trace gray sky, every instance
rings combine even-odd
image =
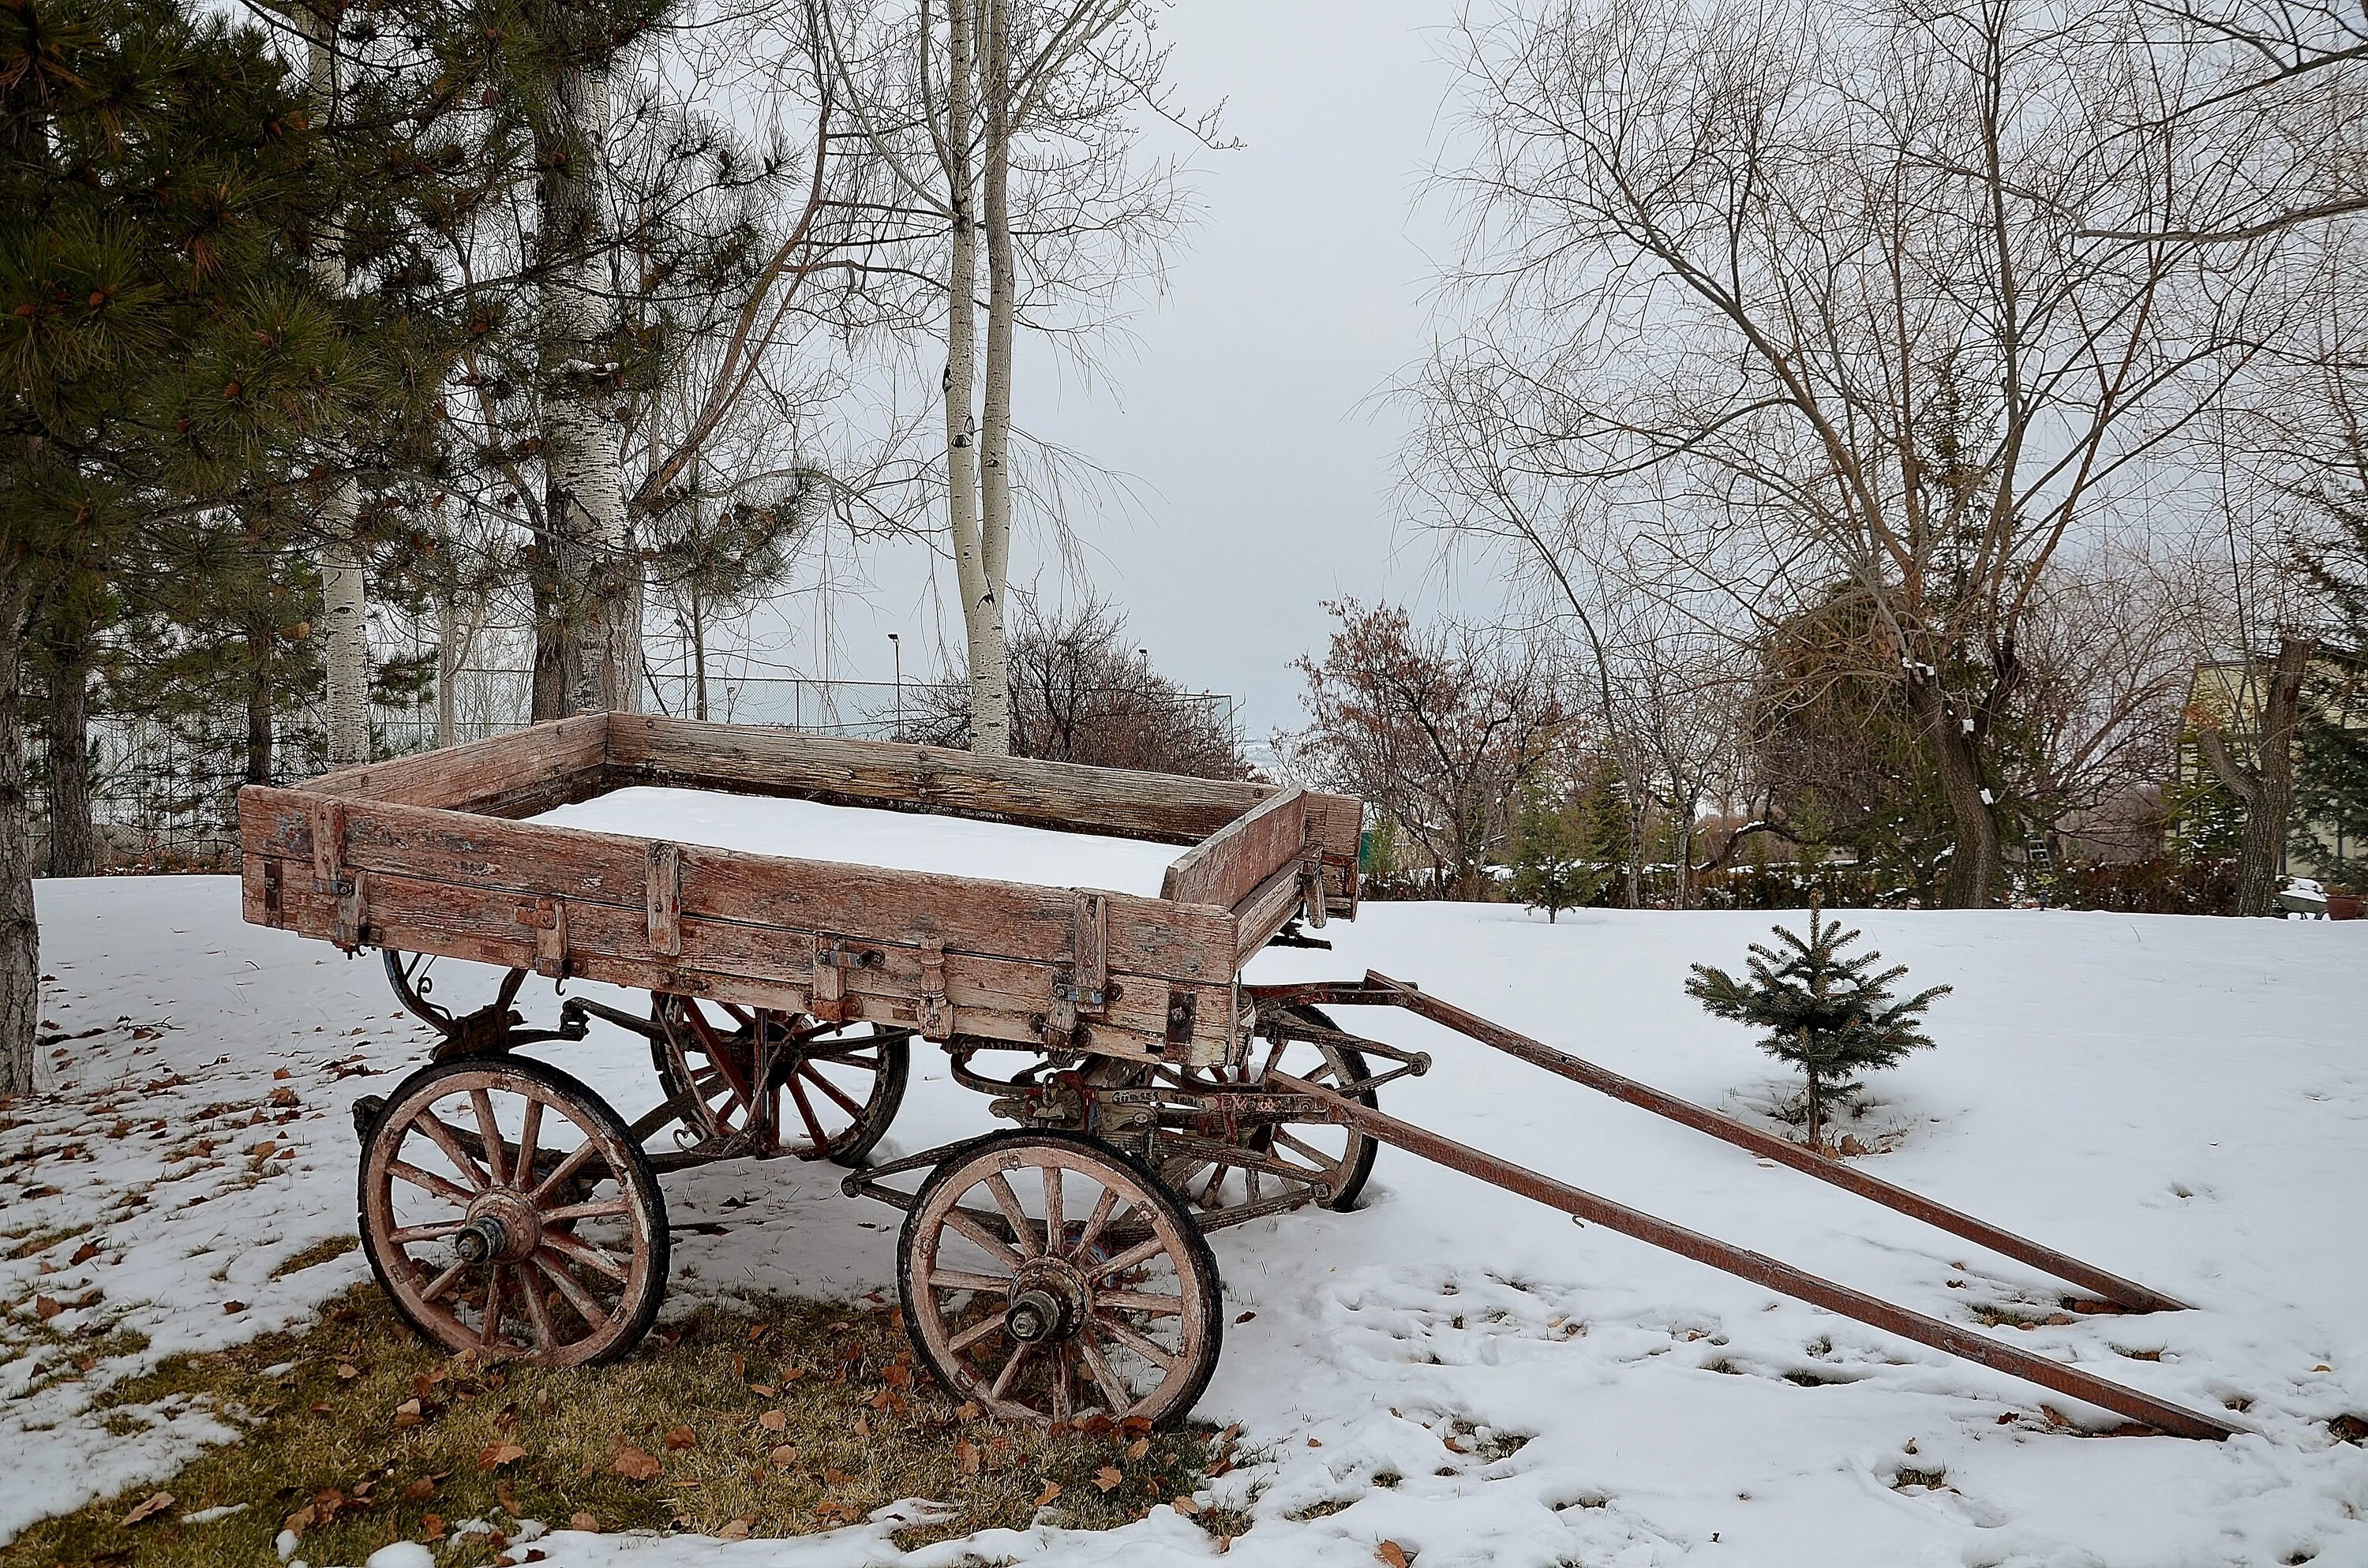
[[[1235,693],[1250,738],[1300,719],[1291,658],[1321,643],[1327,623],[1317,601],[1338,596],[1439,601],[1432,540],[1398,526],[1393,468],[1404,417],[1374,394],[1421,355],[1427,341],[1426,288],[1444,232],[1437,214],[1413,211],[1448,76],[1437,59],[1455,0],[1183,0],[1165,24],[1176,49],[1170,75],[1184,103],[1198,108],[1226,99],[1224,131],[1247,145],[1194,160],[1203,216],[1170,267],[1167,295],[1132,322],[1133,342],[1105,354],[1100,386],[1087,388],[1041,355],[1023,362],[1015,401],[1019,423],[1133,480],[1133,507],[1073,515],[1093,583],[1121,608],[1157,667],[1187,685]],[[934,608],[924,553],[911,548],[872,558],[871,603],[835,602],[828,671],[809,626],[776,655],[814,674],[886,677],[889,631],[904,632],[907,679],[935,665],[933,640],[957,631]],[[1013,582],[1060,580],[1040,540],[1015,540]]]

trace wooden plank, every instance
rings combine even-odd
[[[538,903],[508,893],[383,874],[370,879],[370,941],[393,948],[510,967],[536,968],[552,962],[557,940],[564,940],[567,972],[577,978],[814,1013],[814,980],[824,972],[837,983],[844,1016],[923,1024],[931,983],[943,988],[945,1030],[1041,1045],[1041,1021],[1060,966],[897,944],[881,948],[883,962],[816,970],[813,945],[788,942],[780,931],[733,922],[684,918],[680,956],[660,956],[649,949],[644,912],[594,903],[551,905],[552,925],[543,926]],[[1087,1021],[1091,1049],[1156,1057],[1163,1051],[1172,981],[1121,976],[1103,1015]],[[1206,1063],[1221,1060],[1227,1041],[1229,983],[1189,988],[1200,994],[1192,1059]],[[305,887],[284,890],[276,924],[307,936],[330,936],[337,920],[337,900]],[[260,914],[268,861],[250,858],[244,886],[248,911]]]
[[[988,816],[1062,829],[1087,830],[1182,843],[1204,837],[1279,792],[1275,787],[1008,757],[992,757],[947,749],[806,735],[787,731],[641,715],[612,715],[608,760],[617,782],[670,783],[693,788],[722,788],[965,815]]]
[[[1236,967],[1247,963],[1282,926],[1300,915],[1304,898],[1303,864],[1296,860],[1277,870],[1237,905],[1235,911],[1238,924]]]
[[[451,747],[375,762],[323,775],[302,786],[309,792],[415,805],[484,812],[495,801],[538,800],[580,777],[596,785],[606,756],[608,716],[596,714],[544,724]]]
[[[665,957],[680,954],[680,873],[678,846],[670,843],[653,841],[648,846],[645,894],[645,907],[649,939],[654,951]]]
[[[1161,897],[1177,903],[1208,904],[1230,910],[1256,891],[1284,864],[1298,865],[1307,832],[1307,803],[1304,792],[1295,790],[1273,797],[1204,840],[1167,868]]]

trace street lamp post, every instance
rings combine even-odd
[[[894,673],[895,738],[901,740],[903,736],[903,722],[901,672],[901,642],[899,633],[891,631],[887,635],[892,646]]]

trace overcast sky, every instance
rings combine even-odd
[[[1122,608],[1157,669],[1188,685],[1237,695],[1248,738],[1299,720],[1292,658],[1322,643],[1327,622],[1317,601],[1343,595],[1440,602],[1433,541],[1399,525],[1393,471],[1405,418],[1376,395],[1421,355],[1428,340],[1426,294],[1444,223],[1415,208],[1448,79],[1440,59],[1456,0],[1182,0],[1164,24],[1175,48],[1170,77],[1188,106],[1225,101],[1224,131],[1245,145],[1194,159],[1201,220],[1170,265],[1167,293],[1132,322],[1133,342],[1105,356],[1107,389],[1083,387],[1036,355],[1014,394],[1018,422],[1132,480],[1133,506],[1073,514],[1094,585]],[[903,632],[907,679],[935,664],[934,640],[958,634],[951,615],[939,621],[922,551],[907,549],[873,559],[868,602],[837,598],[828,649],[818,647],[811,599],[795,611],[803,624],[776,655],[811,674],[886,677],[889,631]],[[1060,581],[1037,541],[1015,541],[1014,583]]]

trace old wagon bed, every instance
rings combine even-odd
[[[1338,796],[620,713],[571,720],[448,750],[332,773],[293,789],[247,788],[239,798],[246,918],[338,941],[495,963],[843,1021],[860,1017],[909,1024],[928,1039],[961,1036],[1194,1063],[1224,1062],[1244,1040],[1237,968],[1292,918],[1353,910],[1359,806]],[[1156,897],[761,854],[522,819],[643,784],[924,812],[1179,846]]]
[[[1078,831],[1065,831],[920,812],[671,787],[629,786],[526,819],[537,823],[597,832],[662,837],[675,842],[770,856],[839,860],[887,869],[921,871],[1057,888],[1071,887],[1157,897],[1176,852],[1174,846]]]

